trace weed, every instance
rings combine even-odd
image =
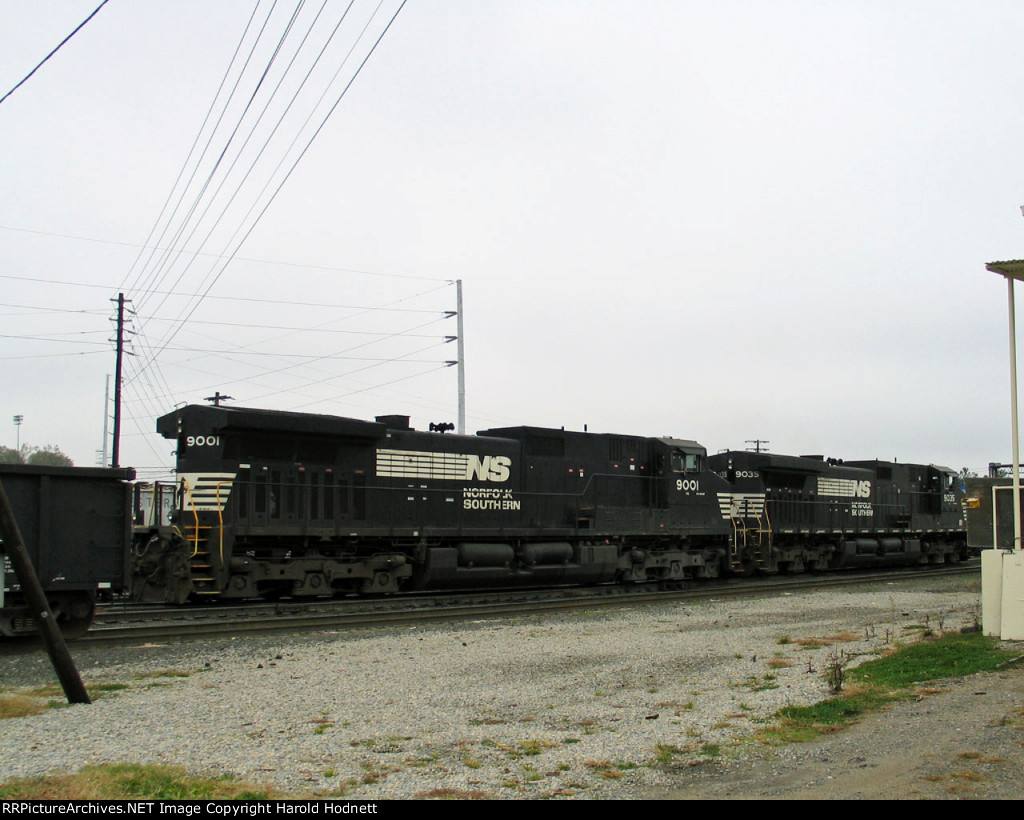
[[[667,744],[657,744],[655,748],[655,759],[658,764],[665,765],[671,764],[677,756],[685,755],[685,751],[676,746]]]
[[[532,739],[534,740],[521,741],[516,745],[521,754],[529,756],[538,755],[547,750],[559,744],[553,742],[539,739]]]
[[[950,773],[949,778],[974,782],[984,782],[989,780],[990,778],[981,773],[968,770]]]
[[[138,674],[134,676],[134,680],[143,680],[166,677],[175,678],[185,678],[191,676],[191,672],[169,669],[164,669]]]
[[[329,719],[326,715],[324,715],[312,721],[314,725],[314,735],[321,735],[325,733],[327,729],[332,727],[335,725],[333,721]]]
[[[762,678],[752,677],[748,679],[743,685],[747,686],[753,692],[759,692],[773,690],[779,688],[779,684],[776,681],[776,676],[772,674],[767,674]]]
[[[957,759],[974,761],[981,764],[1005,764],[1011,761],[1001,757],[990,757],[981,752],[975,751],[971,752],[963,752],[957,755]]]
[[[487,792],[476,790],[467,790],[451,788],[436,788],[428,791],[416,793],[414,797],[418,799],[451,800],[490,800],[493,796]]]
[[[89,687],[90,692],[94,693],[106,693],[126,690],[130,688],[129,684],[119,683],[108,683],[104,684],[94,684]]]
[[[839,694],[842,690],[846,676],[846,669],[850,659],[842,649],[837,652],[833,650],[826,659],[824,675],[830,691],[833,694]]]
[[[695,705],[693,701],[682,702],[676,701],[662,701],[655,704],[655,708],[659,709],[672,708],[676,711],[674,713],[677,717],[685,712],[693,710]]]

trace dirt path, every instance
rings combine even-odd
[[[902,703],[884,713],[874,714],[850,729],[811,743],[790,745],[769,755],[679,771],[679,787],[644,797],[671,799],[1024,799],[1024,668],[1015,668],[951,682],[923,693],[918,700]]]

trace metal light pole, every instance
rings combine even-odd
[[[13,422],[16,428],[16,451],[20,459],[20,427],[23,421],[24,416],[20,414],[13,416]]]
[[[986,263],[986,269],[1001,275],[1006,279],[1008,298],[1010,361],[1011,416],[1012,432],[1014,540],[1013,547],[1015,551],[1022,549],[1022,528],[1020,502],[1020,472],[1017,385],[1014,286],[1015,280],[1024,279],[1024,260]]]

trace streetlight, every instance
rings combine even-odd
[[[20,427],[23,421],[24,416],[20,414],[13,416],[13,422],[16,428],[16,451],[18,454],[19,459],[20,457]]]

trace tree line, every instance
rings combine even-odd
[[[43,447],[36,447],[26,444],[19,449],[12,448],[0,445],[0,464],[25,464],[41,466],[74,466],[73,461],[56,446],[52,445],[47,445]]]

